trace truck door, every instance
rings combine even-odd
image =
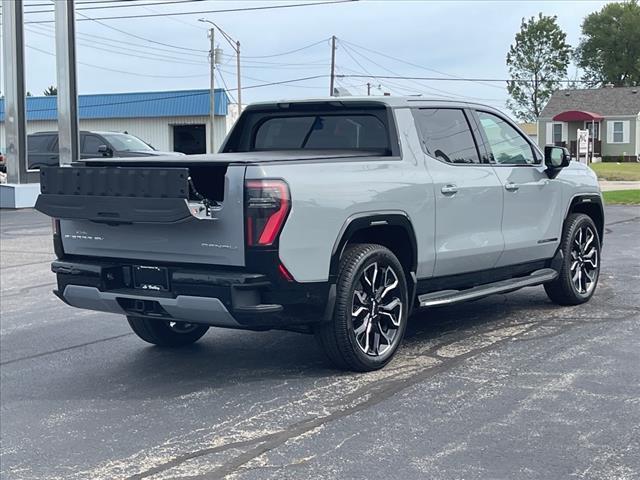
[[[553,257],[558,244],[563,218],[561,180],[552,180],[547,177],[541,155],[533,146],[529,139],[507,119],[493,112],[475,110],[486,148],[490,155],[494,169],[500,180],[503,189],[504,207],[502,230],[505,242],[505,249],[496,266],[511,265]]]
[[[501,230],[502,208],[502,186],[494,170],[476,144],[471,125],[475,126],[475,122],[469,122],[469,113],[462,108],[418,108],[414,114],[427,156],[426,163],[433,180],[436,212],[435,231],[435,245],[436,255],[434,277],[484,270],[494,267],[503,250],[503,239]]]

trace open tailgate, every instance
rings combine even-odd
[[[186,166],[116,166],[79,166],[47,167],[41,168],[41,193],[36,203],[36,209],[49,216],[60,219],[61,237],[65,254],[99,257],[108,257],[169,263],[192,263],[237,266],[244,266],[243,186],[245,166],[192,167]],[[196,177],[195,186],[201,186],[213,200],[209,201],[196,191],[192,177]]]

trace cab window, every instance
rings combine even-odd
[[[418,128],[421,134],[425,148],[430,155],[444,162],[458,164],[481,164],[477,148],[466,116],[462,109],[440,108],[426,108],[417,110],[415,116]]]
[[[486,112],[478,111],[477,113],[482,128],[488,141],[488,146],[491,151],[492,158],[497,164],[520,165],[528,165],[537,163],[531,144],[525,139],[523,135],[507,122],[498,116]]]

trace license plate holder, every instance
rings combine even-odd
[[[133,266],[133,274],[134,288],[147,291],[169,291],[169,273],[167,267],[147,266],[141,266]]]

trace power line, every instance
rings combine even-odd
[[[78,14],[84,18],[84,20],[88,20],[93,21],[105,27],[123,34],[151,43],[176,49],[197,52],[208,52],[208,50],[196,49],[181,46],[177,46],[169,44],[146,38],[118,28],[112,26],[104,23],[100,21],[100,19],[93,18],[81,13]],[[25,24],[34,23],[52,23],[50,22],[25,22]]]
[[[125,4],[119,5],[92,6],[86,7],[77,7],[75,11],[98,10],[120,8],[124,8],[137,7],[137,8],[157,5],[180,4],[209,1],[212,0],[166,0],[166,1],[147,3],[144,4],[131,1],[131,2]],[[25,14],[53,13],[55,10],[25,10]],[[117,3],[114,1],[112,2],[78,2],[78,5],[98,3]],[[24,7],[45,6],[51,6],[50,4],[28,5],[28,4]]]
[[[88,34],[80,32],[76,32],[77,37],[84,37],[93,42],[98,43],[95,39],[100,39],[111,43],[115,43],[117,45],[112,45],[104,44],[106,45],[121,48],[120,44],[134,46],[140,48],[150,49],[154,52],[141,52],[144,53],[155,53],[156,51],[167,52],[176,55],[181,55],[187,57],[192,57],[203,58],[203,53],[207,53],[207,51],[201,51],[201,53],[193,53],[185,51],[166,49],[134,42],[130,42],[123,40],[114,40],[113,38],[101,36],[93,34]],[[53,35],[53,26],[44,24],[46,25],[33,25],[29,28],[47,28]],[[170,46],[173,48],[182,49],[182,47],[174,46]],[[143,40],[147,41],[150,39],[145,39]]]
[[[100,104],[79,105],[79,110],[91,108],[129,104],[178,99],[198,96],[210,94],[210,89],[196,93],[172,95],[148,99],[128,100],[126,101],[99,103]],[[284,84],[295,83],[315,79],[329,77],[325,74],[323,75],[319,75],[304,77],[290,79],[246,86],[243,86],[242,89],[252,89]],[[52,108],[28,109],[27,113],[51,111],[56,111],[58,108]],[[237,91],[237,88],[231,88],[226,91]]]
[[[500,102],[501,105],[504,101],[503,99],[485,98],[469,96],[421,84],[413,80],[412,84],[419,85],[421,89],[425,88],[438,93],[425,92],[424,90],[417,90],[429,95],[435,95],[458,99],[461,97],[474,100],[478,100],[488,102]],[[350,49],[355,54],[359,55],[366,60],[388,72],[396,76],[401,76],[396,72],[376,62],[365,55],[352,49],[342,42],[341,43],[346,53],[349,54]],[[371,74],[368,70],[363,68],[367,74]],[[388,79],[386,83],[392,84]],[[362,67],[360,63],[356,61],[356,63]],[[359,71],[354,73],[360,73]]]
[[[313,43],[296,49],[283,52],[275,54],[255,56],[243,56],[243,58],[269,58],[288,55],[294,53],[307,49],[326,42],[330,39],[326,38]],[[343,3],[342,1],[337,3]]]
[[[347,77],[364,78],[389,79],[412,80],[445,81],[453,81],[476,82],[513,82],[532,83],[536,81],[532,79],[507,79],[485,78],[479,78],[457,77],[453,78],[433,77],[407,76],[400,76],[378,75],[371,76],[367,75],[353,75],[343,75]],[[576,80],[558,80],[558,82],[565,83],[573,82]],[[578,82],[582,82],[579,79]]]
[[[352,46],[381,56],[402,63],[428,71],[429,71],[443,75],[453,78],[462,78],[458,76],[426,67],[422,65],[417,64],[389,55],[383,53],[345,40],[341,40],[345,43]],[[493,88],[501,88],[494,85],[488,84],[484,84]]]
[[[144,18],[163,17],[189,15],[201,14],[222,13],[250,11],[257,11],[277,9],[304,7],[332,4],[352,3],[360,0],[328,0],[309,3],[260,6],[258,7],[248,7],[198,11],[172,12],[153,14],[143,14],[86,18],[77,19],[78,22],[83,21],[92,20],[96,21],[101,20],[115,20],[139,18]],[[31,21],[25,22],[25,24],[46,23],[54,23],[54,20],[40,20],[38,21]]]
[[[164,62],[168,60],[172,61],[173,63],[189,65],[203,65],[204,63],[184,59],[160,54],[155,54],[151,57],[151,52],[144,52],[126,53],[127,51],[131,52],[133,50],[124,49],[118,46],[119,50],[115,50],[101,47],[80,41],[78,41],[78,45],[85,47],[107,52],[118,55]],[[49,38],[53,38],[52,35],[37,31],[30,28],[25,28],[29,32]],[[106,45],[110,47],[115,48],[111,45],[100,42],[96,42],[94,39],[93,43],[100,45]]]
[[[81,65],[106,71],[139,77],[152,78],[178,79],[195,78],[205,77],[209,74],[187,75],[172,76],[166,75],[160,75],[144,74],[114,69],[109,68],[98,65],[91,64],[83,62],[76,62]],[[26,47],[44,54],[55,57],[55,54],[30,45],[26,44]]]

